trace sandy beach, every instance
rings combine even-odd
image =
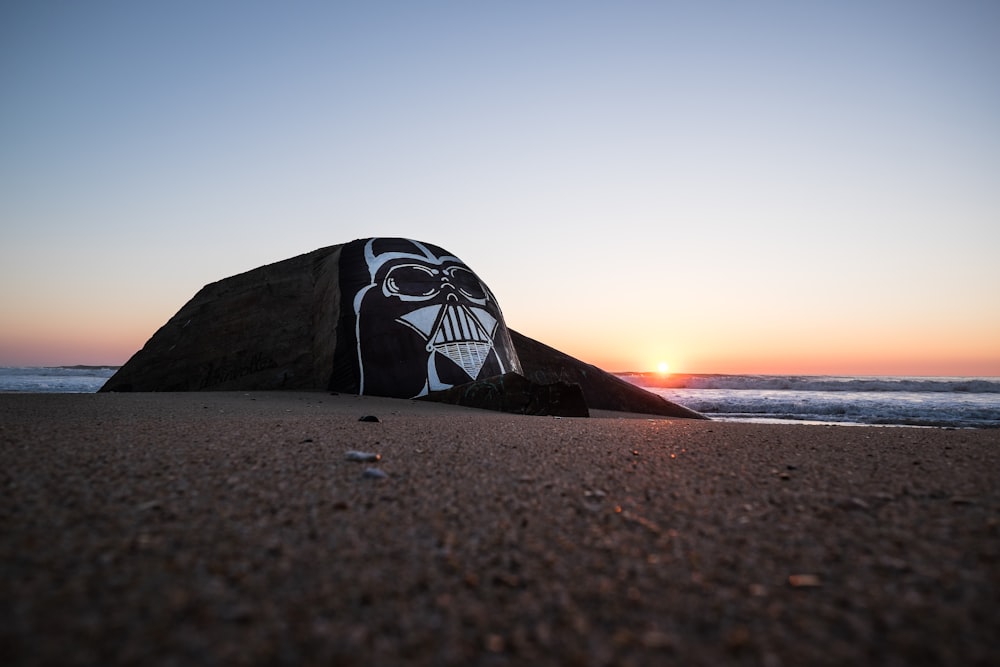
[[[1000,661],[1000,431],[721,423],[602,413],[586,419],[516,416],[421,402],[314,393],[232,393],[172,394],[0,394],[0,662],[7,665],[235,665],[239,664],[354,665],[994,665]],[[377,453],[379,461],[348,461],[348,451]]]

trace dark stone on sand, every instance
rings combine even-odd
[[[589,417],[589,411],[580,386],[559,381],[542,384],[533,382],[515,372],[480,380],[444,390],[432,392],[421,399],[431,401],[517,414],[534,415],[547,415],[565,417]]]
[[[488,377],[518,373],[527,378],[528,387],[513,391],[512,380],[504,380],[509,396],[498,399],[480,387],[463,393],[483,399],[477,407],[503,406],[536,415],[542,406],[580,413],[571,385],[579,385],[584,408],[654,414],[660,416],[705,419],[702,415],[672,403],[601,370],[507,328],[492,292],[462,261],[433,245],[402,239],[363,239],[346,244],[330,246],[207,284],[169,320],[99,390],[103,392],[310,390],[409,398],[449,392]]]
[[[381,455],[377,453],[354,450],[350,450],[345,453],[345,458],[347,461],[360,462],[377,462],[381,459]]]

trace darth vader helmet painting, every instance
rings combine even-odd
[[[340,257],[340,289],[343,296],[340,334],[357,342],[353,360],[340,352],[349,346],[338,343],[339,369],[335,369],[334,384],[344,388],[346,376],[359,394],[409,398],[521,369],[501,312],[493,293],[465,263],[438,246],[401,238],[369,238],[345,244]]]

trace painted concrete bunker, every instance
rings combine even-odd
[[[446,401],[513,412],[585,416],[588,408],[694,418],[704,417],[509,329],[494,293],[466,263],[440,246],[412,239],[372,237],[323,248],[206,285],[165,324],[104,386],[100,391],[319,390],[391,397]]]

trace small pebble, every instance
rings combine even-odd
[[[674,637],[664,632],[652,628],[641,635],[640,641],[644,647],[652,649],[671,649],[676,643]]]
[[[820,578],[814,574],[793,574],[788,577],[788,584],[794,588],[816,588],[821,586]]]
[[[381,470],[377,468],[366,468],[362,474],[362,478],[371,479],[384,479],[388,478],[388,474]]]
[[[497,634],[489,634],[486,639],[485,644],[486,650],[492,653],[502,653],[505,647],[505,643],[503,637]]]
[[[729,631],[725,638],[726,647],[731,651],[738,651],[748,646],[751,642],[752,636],[748,628],[743,625],[739,625]]]
[[[870,505],[860,498],[850,498],[848,499],[841,499],[836,502],[837,507],[844,510],[870,510]]]
[[[901,572],[906,572],[912,569],[909,563],[902,559],[890,556],[883,556],[877,559],[876,563],[880,566],[884,568]]]
[[[377,453],[352,450],[350,450],[345,453],[345,459],[349,461],[360,462],[376,462],[381,459],[381,455]]]
[[[372,415],[366,415],[359,418],[359,421],[364,422],[371,422],[378,423],[380,420],[376,416]]]

